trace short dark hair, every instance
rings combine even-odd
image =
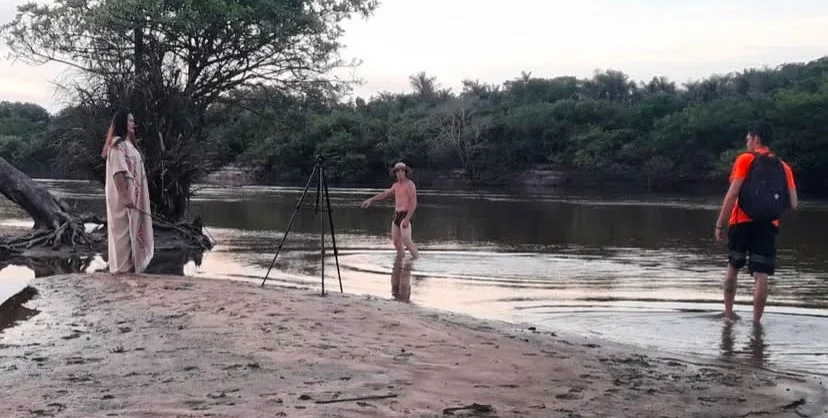
[[[128,131],[128,116],[130,112],[124,109],[120,109],[115,112],[112,120],[113,132],[113,136],[119,137],[123,140],[127,139]]]
[[[772,125],[770,122],[763,120],[759,120],[752,122],[748,129],[748,134],[758,136],[762,144],[767,146],[773,141],[774,137],[774,130]]]

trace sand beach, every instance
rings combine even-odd
[[[37,278],[30,283],[40,294],[24,304],[37,314],[0,333],[0,417],[87,417],[108,416],[141,417],[427,417],[450,416],[530,417],[679,417],[818,416],[826,414],[826,396],[818,379],[776,373],[708,360],[680,358],[577,336],[566,336],[519,325],[480,320],[375,297],[331,293],[324,298],[313,292],[226,281],[167,276],[88,274]]]

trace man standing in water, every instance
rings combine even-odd
[[[760,323],[768,293],[768,276],[774,274],[776,263],[776,238],[782,214],[787,210],[797,208],[798,200],[794,178],[790,167],[767,148],[773,138],[773,129],[769,123],[761,121],[755,123],[748,131],[746,138],[747,151],[738,156],[734,164],[730,178],[730,186],[724,199],[718,219],[715,225],[715,237],[717,241],[723,241],[725,222],[728,218],[728,262],[724,287],[724,319],[732,319],[738,270],[747,264],[749,273],[753,275],[755,280],[753,318],[754,323]]]
[[[391,227],[391,234],[398,257],[403,257],[406,247],[414,258],[418,257],[418,253],[412,239],[412,234],[411,219],[416,209],[417,203],[416,188],[414,182],[410,180],[411,169],[404,162],[399,162],[393,166],[392,172],[396,179],[395,183],[388,189],[364,201],[360,206],[365,209],[375,202],[389,197],[393,195],[395,199],[395,212]]]

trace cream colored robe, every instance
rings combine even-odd
[[[108,226],[108,253],[109,269],[111,273],[144,272],[154,254],[154,243],[152,218],[147,214],[151,213],[149,194],[143,158],[131,141],[125,139],[110,147],[106,165],[106,176],[105,189]],[[128,182],[137,210],[127,208],[125,203],[119,196],[114,179],[114,174],[124,172],[133,181]],[[119,138],[113,138],[113,143],[117,142]]]

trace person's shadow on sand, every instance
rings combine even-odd
[[[412,262],[409,260],[405,260],[404,257],[396,257],[395,259],[391,277],[391,292],[394,299],[399,301],[409,303],[411,294],[411,282]]]

